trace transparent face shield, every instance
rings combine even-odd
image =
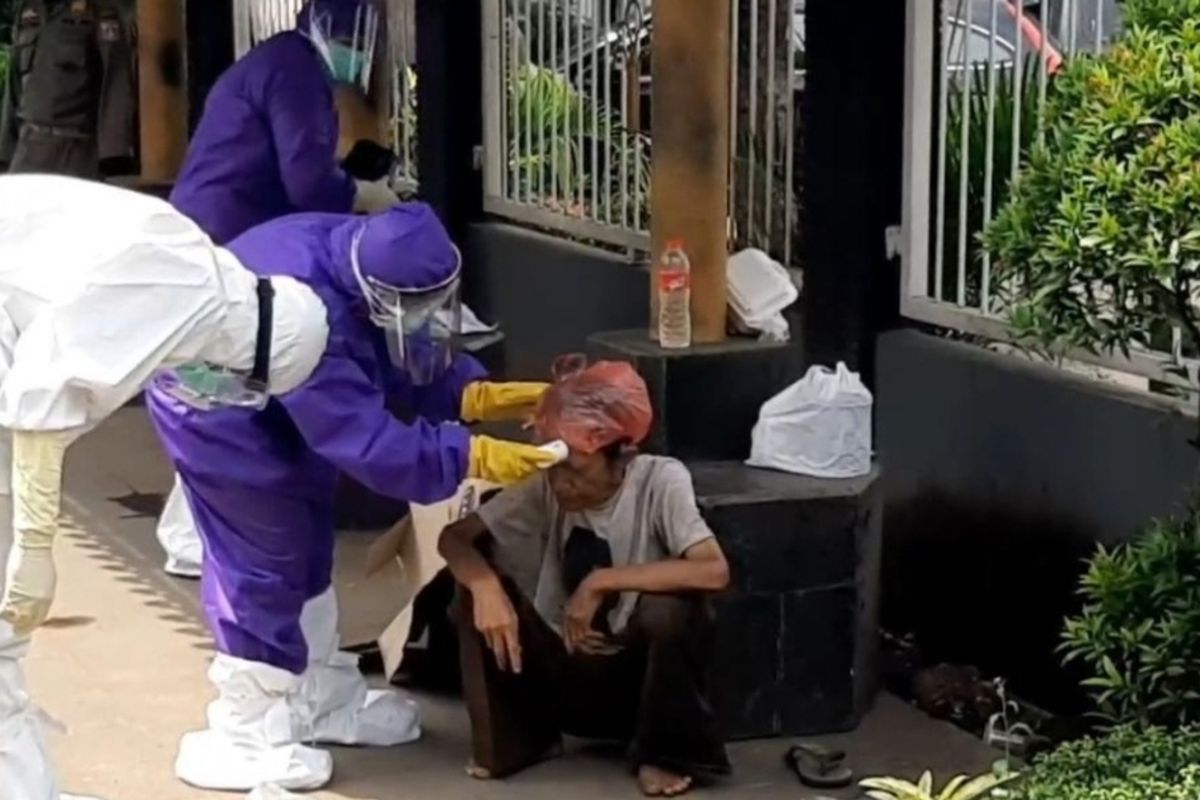
[[[457,354],[462,319],[460,291],[461,253],[454,247],[457,263],[449,279],[436,286],[420,289],[404,289],[386,284],[363,274],[358,257],[359,238],[357,236],[351,248],[351,260],[354,273],[368,306],[371,321],[384,331],[389,355],[394,365],[404,370],[414,386],[429,385],[443,376]]]
[[[421,295],[403,295],[398,306],[398,324],[385,329],[389,354],[393,363],[405,371],[414,386],[424,386],[434,383],[446,373],[456,355],[461,331],[461,307],[458,280],[451,285],[438,291]]]
[[[371,74],[379,31],[379,14],[374,6],[364,2],[357,8],[353,27],[349,35],[335,35],[332,11],[323,8],[319,0],[314,0],[310,28],[306,33],[325,61],[331,75],[335,81],[359,86],[365,92],[369,91]]]

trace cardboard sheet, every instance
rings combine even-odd
[[[386,574],[393,564],[399,563],[402,572],[399,591],[395,599],[397,614],[378,639],[387,678],[391,680],[403,666],[405,647],[412,627],[412,602],[421,591],[446,564],[437,551],[437,540],[442,530],[451,523],[473,512],[478,507],[480,496],[496,487],[485,482],[472,480],[463,484],[455,496],[438,504],[427,506],[412,505],[410,514],[398,522],[374,542],[368,552],[366,567],[368,575]]]

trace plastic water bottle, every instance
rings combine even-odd
[[[681,349],[690,347],[692,335],[690,307],[690,263],[681,240],[672,240],[667,242],[659,263],[659,295],[658,328],[660,346],[666,349]]]

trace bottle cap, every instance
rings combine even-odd
[[[665,241],[665,251],[678,250],[684,250],[684,244],[682,239],[669,239]]]

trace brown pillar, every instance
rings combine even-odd
[[[185,57],[186,35],[185,0],[137,0],[139,84],[140,153],[142,180],[154,183],[169,183],[176,178],[187,149],[187,97]]]
[[[339,134],[338,157],[343,158],[358,140],[366,139],[387,146],[390,138],[388,130],[393,76],[389,74],[391,60],[387,4],[379,1],[376,6],[380,14],[379,36],[373,64],[369,92],[364,93],[360,85],[339,84],[335,89],[335,98],[339,119]]]
[[[338,158],[344,158],[356,141],[365,139],[386,145],[386,105],[381,112],[375,103],[364,94],[360,86],[340,84],[335,87],[335,98],[339,120]]]
[[[655,268],[666,240],[683,239],[692,267],[692,311],[693,341],[699,343],[723,341],[726,328],[726,265],[728,221],[730,37],[731,0],[655,0],[653,35],[651,233]],[[657,314],[657,274],[651,288],[651,309]]]

